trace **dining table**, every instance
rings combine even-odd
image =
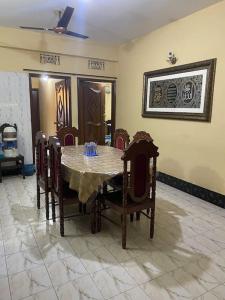
[[[97,156],[86,156],[84,153],[84,145],[76,145],[74,146],[68,146],[62,147],[62,156],[61,160],[62,168],[62,173],[64,180],[69,183],[69,188],[77,191],[78,193],[79,201],[85,204],[92,196],[94,194],[98,193],[100,188],[108,181],[112,178],[123,173],[123,162],[121,159],[123,152],[122,150],[113,147],[101,145],[97,146]]]

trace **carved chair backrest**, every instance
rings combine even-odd
[[[134,140],[136,141],[142,139],[144,139],[148,141],[153,142],[153,140],[149,133],[148,133],[144,131],[138,131],[133,137]]]
[[[126,130],[122,129],[116,129],[114,135],[114,147],[120,149],[120,150],[124,150],[129,144],[130,138],[129,140],[129,135]]]
[[[73,127],[64,127],[58,130],[57,135],[60,141],[62,147],[63,146],[67,146],[76,145],[76,138],[78,138],[79,133],[77,128]]]
[[[128,147],[124,152],[122,159],[124,162],[123,188],[123,197],[124,205],[126,205],[127,200],[129,196],[134,202],[139,203],[147,199],[153,199],[155,195],[156,166],[156,161],[159,154],[158,149],[153,143],[146,139],[133,140]],[[150,161],[152,160],[151,175],[150,172]]]
[[[62,187],[62,182],[61,163],[61,158],[62,154],[61,149],[61,145],[59,139],[56,137],[50,137],[49,140],[50,160],[50,173],[52,190],[53,190],[55,194],[59,196],[62,191],[61,189]]]
[[[46,181],[48,177],[48,156],[47,158],[48,142],[46,136],[42,131],[38,131],[40,132],[37,132],[35,141],[36,153],[36,173],[38,180],[41,179],[44,181]]]

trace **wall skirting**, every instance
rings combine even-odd
[[[220,207],[225,208],[225,195],[220,194],[215,192],[196,185],[185,181],[167,174],[158,171],[157,176],[157,180],[185,192],[202,199],[206,201],[214,204]]]

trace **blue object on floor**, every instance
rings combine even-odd
[[[23,172],[25,176],[32,176],[34,174],[35,170],[34,165],[32,164],[28,164],[24,165],[24,167]]]

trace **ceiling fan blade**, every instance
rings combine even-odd
[[[57,25],[57,27],[63,27],[67,28],[68,25],[72,16],[74,9],[74,8],[67,6],[64,12]]]
[[[74,32],[70,31],[69,31],[65,31],[63,34],[76,37],[79,38],[86,39],[90,37]]]
[[[37,30],[47,30],[45,28],[35,27],[21,26],[19,27],[23,29]]]

